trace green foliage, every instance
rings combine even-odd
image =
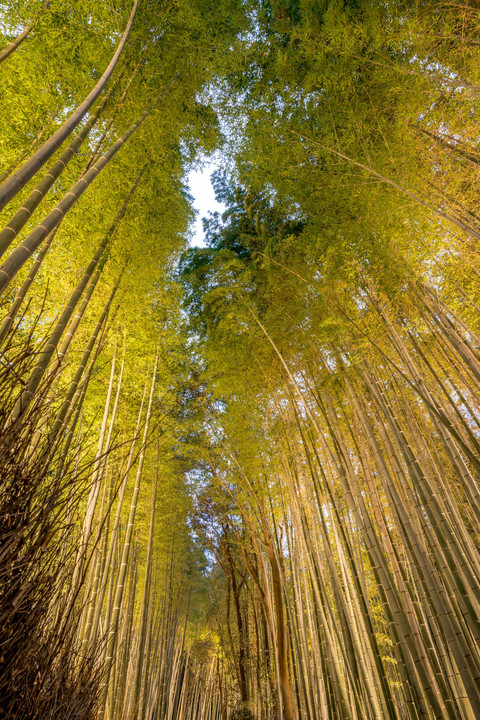
[[[92,609],[98,593],[97,562],[114,535],[106,509],[109,495],[118,493],[143,394],[158,358],[151,427],[138,503],[133,484],[137,453],[120,513],[121,541],[132,502],[136,512],[123,610],[127,613],[116,662],[126,670],[109,687],[119,710],[128,668],[128,640],[139,624],[153,667],[167,656],[154,635],[161,623],[164,642],[176,647],[175,672],[195,675],[195,692],[225,690],[231,720],[250,720],[254,715],[244,695],[257,688],[256,709],[266,718],[289,682],[295,685],[302,714],[314,695],[329,704],[342,695],[356,705],[352,716],[376,716],[377,679],[361,686],[363,653],[369,647],[368,668],[377,656],[403,718],[405,677],[369,541],[375,537],[379,558],[394,575],[409,621],[418,615],[420,627],[403,636],[427,636],[457,682],[445,632],[422,606],[434,582],[425,589],[415,553],[423,542],[443,602],[458,578],[444,559],[425,484],[445,503],[438,524],[461,520],[467,557],[476,522],[468,496],[478,446],[475,414],[478,318],[478,256],[468,231],[480,232],[478,215],[478,14],[467,5],[360,0],[200,0],[140,3],[131,34],[107,91],[112,92],[93,129],[15,241],[20,244],[86,170],[155,102],[157,106],[66,216],[27,296],[28,308],[9,340],[42,346],[100,243],[111,233],[101,275],[58,376],[41,386],[51,417],[39,419],[49,429],[67,393],[92,332],[113,288],[117,289],[66,462],[88,468],[95,455],[115,352],[114,395],[124,360],[120,400],[92,532],[95,538],[84,602]],[[84,99],[109,63],[132,8],[129,0],[54,0],[17,51],[1,67],[0,172],[13,173]],[[184,178],[193,163],[221,147],[227,166],[212,178],[217,198],[227,209],[204,220],[205,248],[187,248],[187,232],[193,213]],[[43,4],[12,0],[1,3],[0,46],[7,45]],[[281,604],[289,623],[287,672],[304,673],[279,687]],[[47,165],[0,215],[5,225],[34,189]],[[147,554],[153,489],[156,497],[151,587]],[[174,642],[186,606],[188,661]],[[415,523],[398,522],[393,492],[396,487]],[[8,288],[4,303],[12,301],[32,266],[27,263]],[[140,174],[141,179],[117,225],[111,224]],[[88,516],[89,501],[79,493],[74,517]],[[462,628],[470,623],[463,593],[457,604]],[[31,370],[29,363],[15,381],[24,385]],[[160,597],[167,620],[156,617]],[[464,234],[448,218],[467,225]],[[106,621],[108,599],[99,603]],[[59,449],[69,433],[62,427]],[[274,593],[278,573],[281,598]]]

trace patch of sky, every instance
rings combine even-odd
[[[212,173],[219,168],[219,158],[214,156],[203,160],[200,165],[195,166],[187,175],[187,184],[191,195],[193,199],[193,205],[195,213],[195,221],[191,224],[189,229],[190,235],[190,244],[195,247],[205,247],[203,224],[202,220],[215,212],[223,213],[227,207],[222,203],[217,201],[211,180]]]

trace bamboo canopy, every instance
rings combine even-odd
[[[479,247],[480,12],[473,0],[452,3],[360,0],[177,0],[75,0],[7,0],[0,25],[0,549],[0,720],[475,720],[480,717],[480,272]],[[188,180],[191,171],[214,164],[211,183],[221,210],[203,218],[202,246],[192,242],[194,203]]]

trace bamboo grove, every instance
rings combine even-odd
[[[8,719],[155,720],[474,720],[480,717],[480,330],[479,191],[480,10],[475,2],[340,0],[166,0],[10,0],[0,4],[0,221],[0,717]],[[204,219],[204,247],[188,246],[193,211],[186,178],[190,168],[216,153],[218,167],[211,179],[224,211]]]

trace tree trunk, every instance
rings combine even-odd
[[[58,129],[51,138],[42,145],[18,171],[0,185],[0,211],[4,208],[7,204],[25,185],[38,171],[47,160],[51,157],[80,122],[99,96],[113,73],[124,47],[131,29],[139,0],[134,0],[133,8],[124,33],[116,50],[108,66],[96,85],[85,99],[62,125]]]

